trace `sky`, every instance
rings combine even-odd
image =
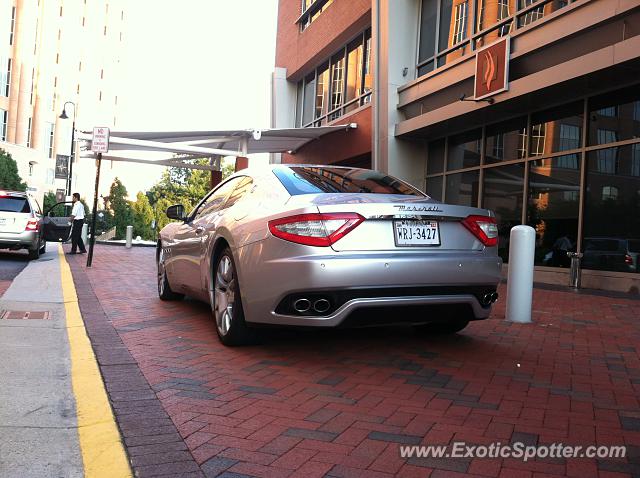
[[[119,105],[117,130],[138,131],[166,131],[265,128],[270,124],[270,76],[274,68],[277,15],[277,0],[142,0],[126,1],[124,42],[125,48],[121,53],[122,77],[122,89],[118,96]],[[163,167],[118,163],[114,171],[123,181],[132,197],[139,190],[145,190],[157,180],[162,173]]]

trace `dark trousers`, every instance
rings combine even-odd
[[[71,252],[76,252],[78,247],[81,252],[86,252],[85,246],[81,236],[83,224],[85,223],[83,219],[73,220],[72,231],[71,235],[72,245]]]

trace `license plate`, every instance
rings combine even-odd
[[[394,236],[396,246],[440,246],[439,226],[437,221],[419,220],[393,220]]]

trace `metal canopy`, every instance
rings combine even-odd
[[[128,132],[114,131],[110,133],[109,149],[110,153],[103,155],[103,159],[109,160],[139,162],[150,164],[190,167],[184,160],[196,158],[227,156],[245,156],[249,154],[295,152],[308,143],[327,134],[358,128],[355,123],[344,125],[303,128],[202,131],[148,132]],[[85,150],[91,150],[91,134],[83,131],[79,136],[86,144]],[[140,156],[140,152],[169,153],[153,158]],[[212,166],[201,166],[197,169],[217,169]],[[84,156],[92,156],[91,152],[84,152]]]

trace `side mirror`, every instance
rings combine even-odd
[[[184,210],[184,206],[180,204],[176,205],[173,205],[166,209],[166,214],[169,219],[182,220],[186,219]]]

